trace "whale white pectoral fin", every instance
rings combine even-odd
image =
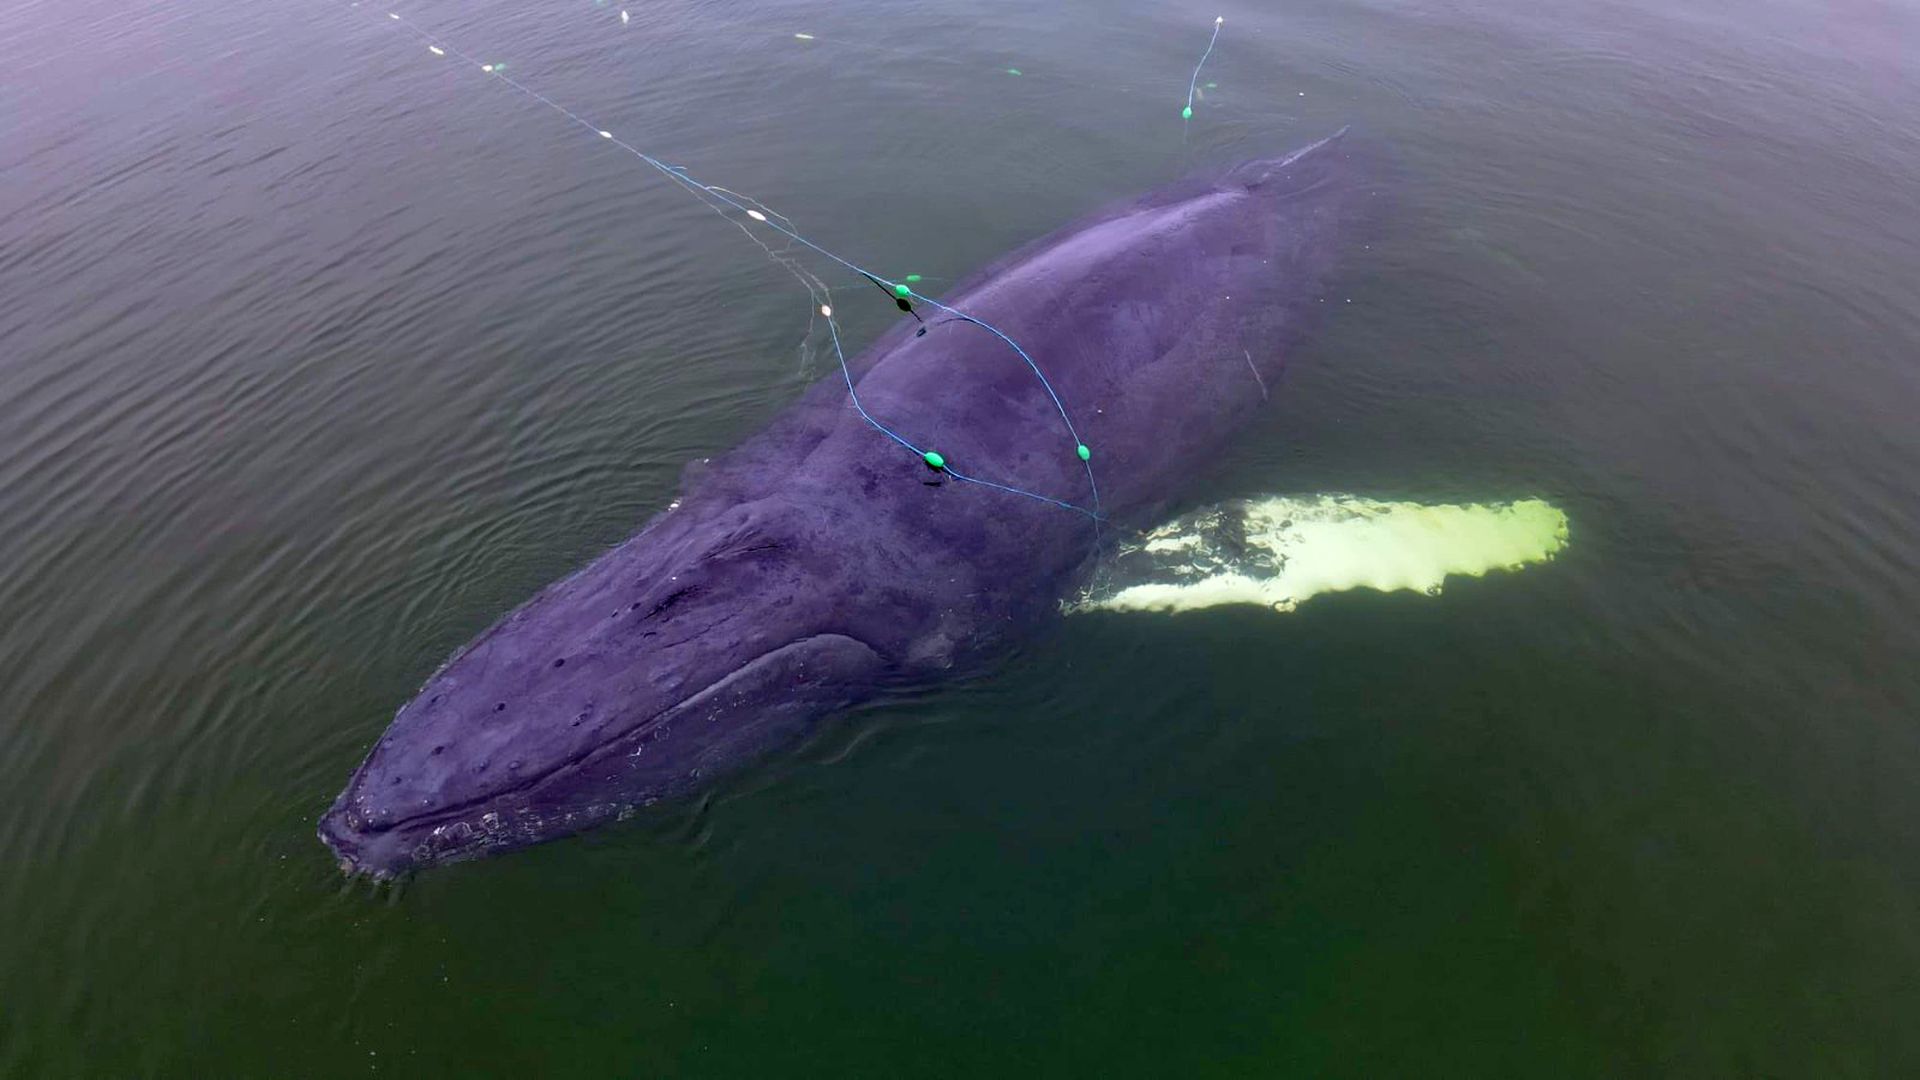
[[[1286,612],[1315,595],[1364,587],[1381,591],[1416,590],[1437,596],[1449,575],[1481,576],[1492,570],[1510,570],[1551,559],[1569,543],[1568,520],[1563,512],[1538,498],[1498,504],[1427,505],[1327,494],[1237,501],[1192,512],[1122,543],[1089,592],[1065,605],[1067,611],[1183,611],[1235,604],[1255,604]]]

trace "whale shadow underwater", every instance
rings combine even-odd
[[[696,790],[772,749],[793,743],[829,714],[892,690],[975,672],[1060,611],[1109,539],[1156,523],[1233,434],[1263,406],[1291,352],[1323,317],[1334,276],[1375,214],[1377,190],[1343,131],[1294,152],[1196,176],[1094,214],[1002,257],[888,332],[736,449],[714,459],[676,500],[634,536],[538,594],[463,647],[403,706],[318,825],[319,836],[349,871],[381,877],[566,836]],[[1009,338],[1046,372],[1041,380]]]

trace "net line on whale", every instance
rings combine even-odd
[[[1024,497],[1083,514],[1097,525],[1103,520],[1097,481],[1091,464],[1092,450],[1082,439],[1057,391],[1034,359],[1018,342],[994,325],[918,291],[913,285],[921,275],[908,274],[899,282],[865,269],[802,235],[789,218],[755,198],[695,179],[685,168],[658,159],[507,74],[504,63],[483,62],[446,43],[443,37],[390,10],[386,17],[420,38],[433,56],[452,56],[468,63],[628,153],[676,183],[741,230],[775,262],[799,280],[811,299],[809,323],[815,310],[825,318],[852,404],[862,419],[880,433],[916,455],[934,472],[965,482]],[[1087,478],[1091,507],[961,472],[935,450],[922,448],[876,419],[861,402],[837,330],[830,289],[823,280],[788,256],[795,242],[891,292],[900,308],[918,318],[909,301],[917,300],[950,316],[940,322],[959,321],[973,324],[993,335],[1020,357],[1039,382],[1060,417]],[[787,247],[777,252],[738,219],[726,214],[723,205],[786,237]],[[1185,117],[1189,115],[1199,71],[1217,41],[1223,18],[1216,18],[1212,36],[1191,81]],[[360,10],[360,2],[348,6]]]
[[[830,304],[819,305],[833,332],[836,353],[860,416],[878,431],[915,452],[929,468],[940,474],[1080,512],[1098,523],[1101,519],[1098,488],[1091,465],[1091,448],[1082,440],[1057,392],[1037,363],[1014,339],[989,323],[915,290],[911,284],[871,272],[810,240],[789,225],[791,219],[763,207],[763,203],[696,179],[682,166],[669,165],[505,73],[504,64],[483,62],[448,44],[439,36],[394,12],[387,12],[388,18],[418,36],[435,56],[451,56],[465,61],[634,156],[698,196],[709,196],[855,273],[890,289],[905,308],[908,300],[917,300],[986,330],[1011,348],[1036,376],[1060,416],[1087,477],[1092,508],[955,471],[937,450],[920,450],[874,418],[858,400],[848,364],[839,343]],[[788,266],[798,277],[803,272]]]

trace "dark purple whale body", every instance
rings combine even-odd
[[[456,655],[402,710],[320,823],[319,835],[349,869],[380,875],[556,838],[700,787],[719,773],[796,738],[822,716],[897,684],[937,680],[993,653],[1052,612],[1096,547],[1095,521],[1082,512],[941,475],[860,418],[837,371],[760,434],[714,462],[682,499],[629,540],[512,612]],[[1149,523],[1264,400],[1290,349],[1327,305],[1327,280],[1373,195],[1339,135],[1286,157],[1261,160],[1169,187],[1066,228],[1002,259],[942,299],[1008,334],[1041,365],[1090,450],[1106,530]],[[1091,507],[1088,474],[1050,396],[1015,352],[985,329],[925,308],[928,330],[906,319],[850,365],[861,402],[873,416],[966,474]]]

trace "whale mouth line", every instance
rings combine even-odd
[[[870,644],[848,633],[824,632],[801,637],[749,659],[710,684],[588,748],[514,784],[477,795],[450,806],[401,817],[379,825],[352,825],[341,811],[347,795],[322,820],[319,836],[350,870],[379,874],[391,872],[363,864],[350,849],[355,840],[365,841],[409,830],[431,829],[463,819],[479,807],[534,790],[550,780],[597,757],[624,740],[630,739],[665,720],[720,694],[773,659],[792,650],[835,639],[853,642],[877,658],[881,655]],[[347,787],[349,794],[363,776],[368,764],[363,764]]]

